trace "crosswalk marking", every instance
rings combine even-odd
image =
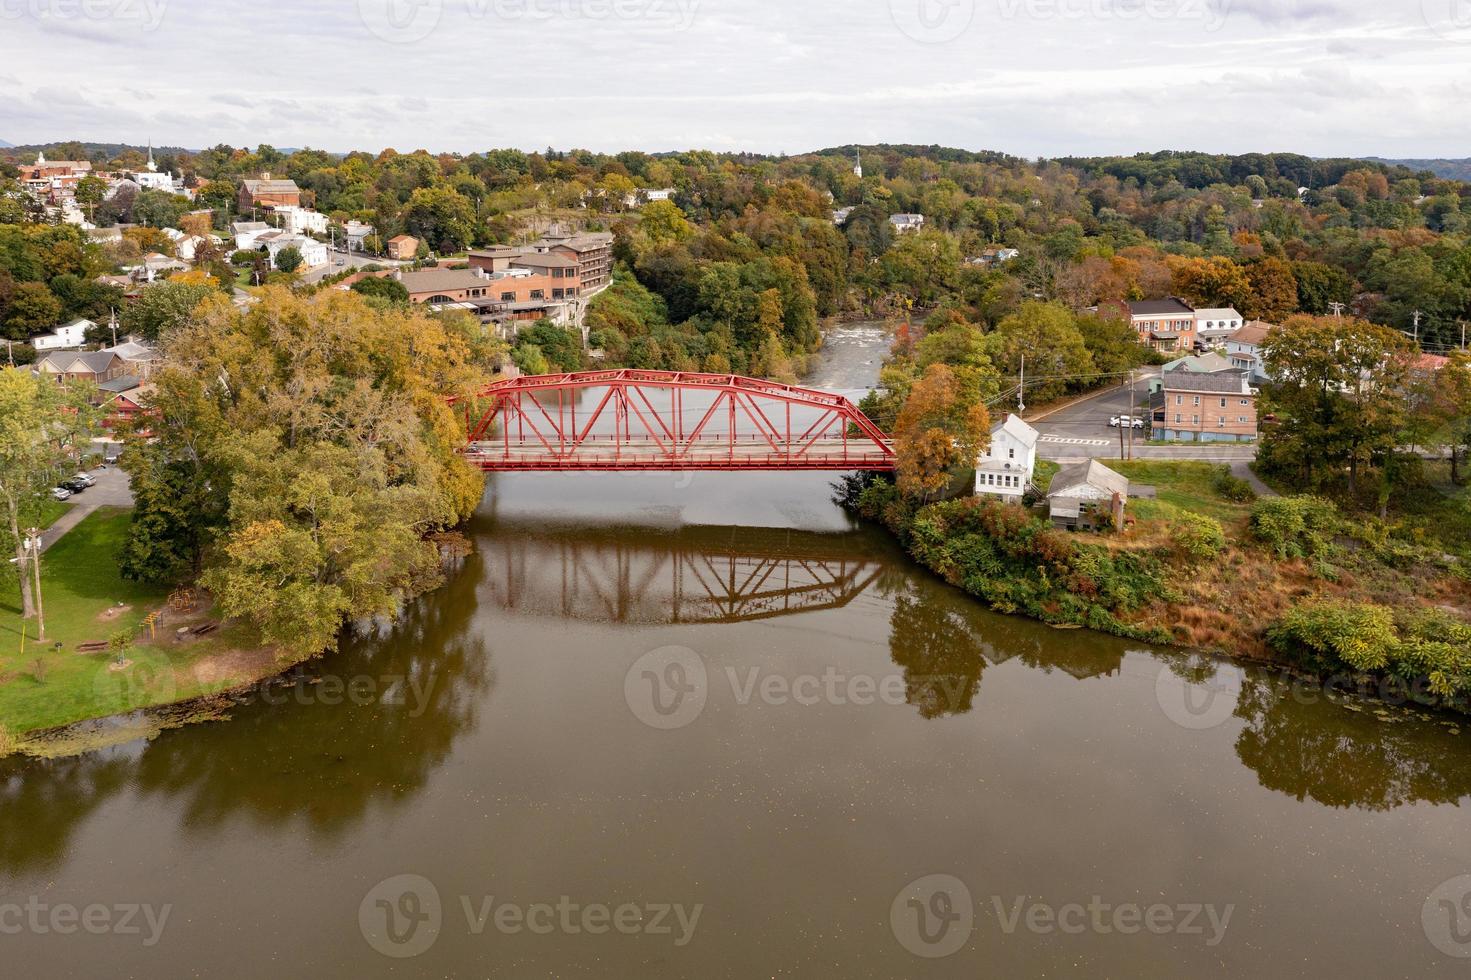
[[[1112,444],[1111,440],[1101,439],[1091,439],[1068,437],[1053,435],[1043,435],[1040,441],[1049,443],[1085,446],[1106,446]]]

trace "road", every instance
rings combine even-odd
[[[133,502],[128,475],[116,465],[90,471],[90,475],[97,481],[96,485],[71,498],[68,502],[71,506],[42,536],[42,548],[43,552],[84,519],[102,506],[131,507]]]
[[[1052,412],[1045,412],[1031,423],[1042,435],[1038,452],[1044,458],[1061,462],[1072,462],[1093,458],[1118,460],[1121,456],[1120,430],[1109,425],[1111,417],[1134,415],[1148,420],[1148,393],[1150,380],[1159,377],[1159,368],[1150,368],[1140,372],[1131,386],[1116,387]],[[1207,443],[1172,446],[1148,446],[1148,428],[1133,431],[1132,457],[1137,459],[1196,460],[1244,464],[1256,459],[1256,444],[1230,443]],[[1129,433],[1124,431],[1125,443]]]
[[[385,268],[394,267],[404,264],[397,261],[371,256],[358,252],[347,253],[340,250],[329,250],[329,264],[303,272],[299,279],[306,284],[313,284],[328,276],[352,269],[357,269],[372,265],[377,265]]]

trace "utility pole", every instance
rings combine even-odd
[[[1343,312],[1345,308],[1345,304],[1340,302],[1334,302],[1329,304],[1332,312],[1336,318],[1341,320]]]
[[[1018,391],[1018,413],[1019,415],[1025,412],[1024,396],[1025,380],[1025,355],[1021,355],[1021,359],[1019,384]]]
[[[1414,337],[1417,347],[1419,343],[1419,330],[1420,322],[1424,314],[1417,309],[1413,314]]]
[[[109,326],[111,330],[112,344],[114,348],[117,346],[117,329],[118,323],[115,308],[111,308],[110,315]]]
[[[1467,350],[1467,343],[1466,339],[1467,331],[1467,321],[1461,320],[1459,323],[1461,330],[1461,339],[1460,348],[1463,353]]]
[[[14,369],[15,365],[13,354],[13,341],[9,339],[6,340],[9,366]]]
[[[38,623],[38,641],[45,642],[45,625],[42,598],[41,573],[41,531],[37,528],[31,528],[26,532],[27,536],[26,546],[31,553],[31,560],[34,579],[34,596],[36,612]]]

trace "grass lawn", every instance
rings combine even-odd
[[[105,507],[89,516],[45,553],[42,567],[47,643],[36,643],[34,620],[25,623],[25,652],[21,653],[22,630],[18,585],[10,584],[0,599],[0,724],[13,735],[203,694],[228,684],[202,685],[188,668],[204,657],[248,640],[238,628],[221,629],[216,636],[173,649],[142,642],[125,653],[134,666],[123,672],[110,671],[111,653],[79,654],[76,647],[83,642],[104,642],[120,631],[135,632],[149,612],[165,604],[169,589],[126,581],[119,574],[115,557],[127,531],[129,511]],[[109,616],[108,611],[121,602],[132,608]],[[172,641],[160,632],[159,641]]]
[[[1039,489],[1045,493],[1050,490],[1051,481],[1061,469],[1061,464],[1050,460],[1038,459],[1034,469],[1033,481]]]
[[[41,503],[40,514],[40,527],[47,530],[72,507],[72,503],[57,501],[48,495]]]
[[[1158,501],[1139,500],[1131,501],[1130,507],[1141,520],[1167,516],[1158,505],[1163,504],[1216,518],[1226,524],[1240,522],[1250,515],[1251,505],[1226,500],[1214,489],[1214,481],[1223,468],[1218,464],[1193,461],[1134,460],[1126,462],[1108,461],[1108,466],[1136,483],[1156,486],[1158,493]]]

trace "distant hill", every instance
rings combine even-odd
[[[1367,157],[1366,159],[1376,162],[1404,166],[1416,171],[1430,171],[1440,178],[1467,181],[1471,181],[1471,159],[1392,159],[1373,157]]]
[[[128,150],[135,150],[141,153],[147,151],[146,145],[140,145],[71,141],[59,141],[41,144],[16,145],[0,141],[0,148],[7,151],[6,156],[14,159],[34,156],[37,152],[44,152],[53,159],[72,159],[81,158],[93,160],[100,159],[109,160]],[[156,146],[152,150],[158,156],[199,152],[180,147]]]

